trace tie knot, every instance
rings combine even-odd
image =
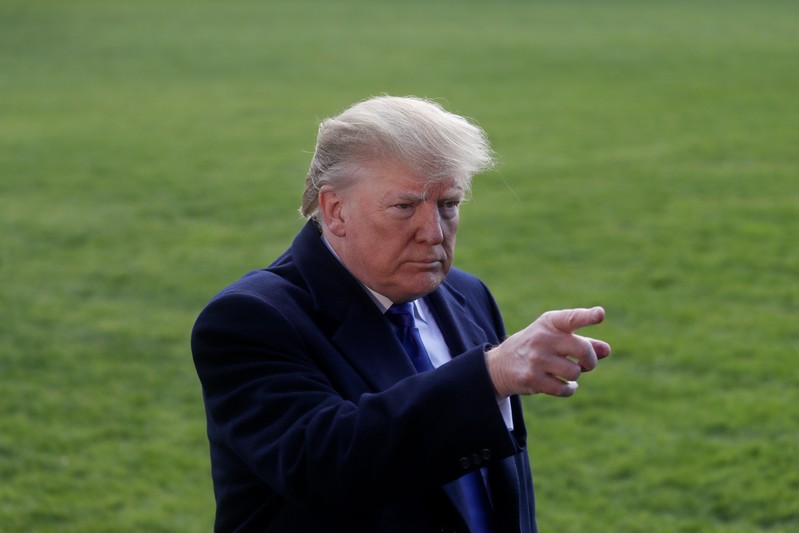
[[[394,304],[386,311],[386,315],[396,326],[404,328],[412,327],[414,326],[413,309],[413,304],[407,301],[406,303]]]

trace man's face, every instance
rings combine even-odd
[[[370,165],[368,174],[345,190],[335,193],[339,201],[338,220],[330,225],[335,235],[330,241],[345,266],[366,286],[396,302],[412,300],[434,291],[444,279],[452,264],[456,234],[459,222],[459,208],[464,192],[455,180],[449,179],[430,183],[403,166],[380,163]]]

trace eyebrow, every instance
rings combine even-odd
[[[428,191],[426,188],[422,193],[408,192],[399,193],[394,199],[397,200],[409,203],[420,201],[426,201],[429,197]],[[439,198],[441,200],[462,200],[464,196],[463,188],[455,186],[442,192]]]
[[[408,193],[402,193],[397,195],[397,196],[393,198],[394,201],[398,201],[406,203],[413,203],[426,200],[427,196],[426,194]]]

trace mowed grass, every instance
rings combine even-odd
[[[799,5],[792,2],[406,2],[212,1],[72,2],[5,0],[0,9],[0,532],[209,531],[214,507],[200,391],[187,342],[195,314],[218,289],[283,251],[302,222],[295,213],[319,120],[366,96],[383,93],[433,97],[486,128],[501,159],[497,170],[476,178],[472,200],[463,207],[456,264],[486,279],[500,302],[510,331],[519,330],[547,309],[601,304],[608,321],[585,332],[611,341],[615,351],[569,400],[535,396],[525,400],[542,532],[787,532],[799,529],[799,326],[799,253],[795,244],[799,220],[799,32]]]

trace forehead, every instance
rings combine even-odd
[[[443,196],[461,198],[464,194],[465,187],[462,180],[448,177],[438,178],[432,178],[419,174],[402,164],[392,163],[375,162],[368,165],[367,170],[359,181],[359,185],[380,196],[407,196],[427,198],[429,196],[439,197]]]

